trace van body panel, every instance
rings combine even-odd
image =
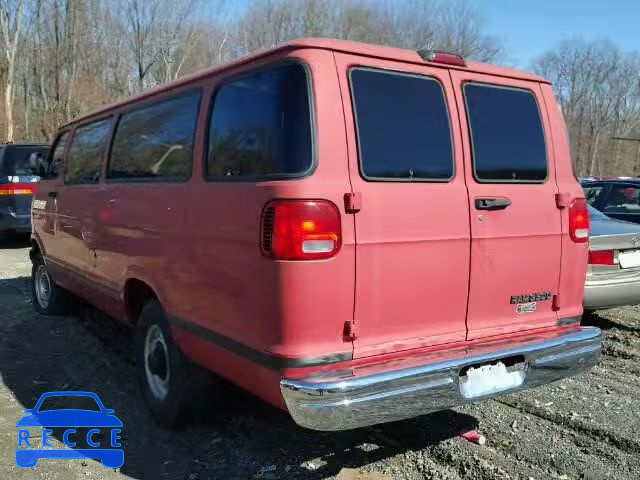
[[[582,284],[586,278],[588,251],[588,243],[578,244],[572,241],[569,235],[569,222],[567,208],[563,208],[561,217],[562,239],[562,253],[558,291],[559,296],[556,302],[557,313],[560,320],[582,315],[583,309],[584,286]],[[559,193],[565,196],[568,204],[575,199],[584,198],[585,194],[574,173],[571,158],[571,153],[567,131],[563,117],[550,84],[540,84],[549,126],[548,135],[553,147],[555,159],[554,165]]]
[[[352,343],[343,338],[344,325],[353,319],[354,263],[354,229],[352,216],[344,213],[344,195],[351,192],[348,175],[345,133],[341,105],[334,100],[341,95],[331,53],[319,50],[299,50],[293,58],[289,55],[274,59],[303,61],[309,72],[315,130],[314,149],[315,164],[313,174],[297,179],[251,182],[202,181],[191,185],[190,219],[192,223],[187,263],[192,269],[184,286],[174,293],[177,301],[170,302],[172,312],[257,350],[284,357],[313,357],[340,352],[352,353]],[[306,262],[274,261],[261,254],[259,243],[260,220],[265,203],[274,199],[326,199],[336,205],[341,213],[342,244],[339,254],[328,260]],[[243,69],[237,69],[231,78],[242,73]],[[252,71],[255,66],[243,70]]]
[[[355,322],[357,330],[355,357],[370,356],[393,351],[464,340],[466,335],[465,323],[469,268],[469,214],[458,123],[455,119],[455,100],[447,70],[425,65],[421,66],[336,53],[337,68],[341,83],[349,152],[349,173],[354,192],[362,194],[362,208],[355,216],[357,241]],[[443,89],[450,120],[454,163],[454,178],[446,182],[366,181],[361,174],[356,125],[349,74],[354,67],[363,67],[402,74],[422,76],[437,80]],[[398,145],[398,154],[402,153],[402,145]]]

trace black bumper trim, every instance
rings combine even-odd
[[[189,321],[169,314],[168,319],[171,324],[197,337],[207,341],[227,350],[239,356],[272,370],[280,370],[286,368],[303,368],[328,365],[353,360],[353,355],[352,351],[338,353],[315,357],[285,357],[279,356],[263,351],[255,349],[235,340]]]

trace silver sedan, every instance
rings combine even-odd
[[[591,226],[589,254],[589,262],[585,287],[584,308],[590,310],[636,304],[640,303],[640,225],[611,219],[593,208],[589,207]]]

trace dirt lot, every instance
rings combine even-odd
[[[356,431],[326,434],[298,429],[286,415],[230,387],[225,389],[222,402],[205,401],[198,421],[175,433],[156,428],[144,407],[138,391],[127,330],[90,308],[84,308],[74,317],[44,318],[33,313],[30,301],[30,265],[24,240],[0,246],[0,450],[0,479],[166,478],[191,480],[213,478],[356,478],[343,469],[361,470],[360,478],[429,479],[640,479],[640,307],[611,310],[587,317],[583,322],[604,328],[606,341],[603,361],[591,373],[537,390],[410,420]],[[95,460],[41,460],[34,470],[16,468],[13,460],[18,436],[15,425],[24,408],[32,408],[42,393],[54,390],[83,390],[96,392],[107,408],[113,408],[123,423],[125,463],[121,469],[107,469]],[[461,439],[459,432],[476,427],[488,440],[484,446]]]

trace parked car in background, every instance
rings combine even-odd
[[[619,177],[621,178],[602,180],[585,180],[581,181],[587,201],[593,207],[607,216],[616,219],[636,223],[640,223],[640,179],[627,178]]]
[[[158,421],[173,424],[201,386],[189,362],[199,365],[287,411],[301,426],[321,430],[340,430],[402,419],[552,382],[585,371],[597,363],[603,346],[600,329],[580,326],[588,250],[589,222],[585,196],[574,176],[564,124],[549,81],[529,73],[468,61],[456,55],[430,51],[415,51],[327,39],[303,39],[210,69],[104,108],[61,127],[49,158],[57,174],[43,183],[33,207],[32,284],[34,307],[43,314],[61,313],[68,305],[70,290],[135,328],[137,365],[144,398]]]
[[[41,169],[48,150],[48,145],[37,143],[18,143],[0,145],[0,239],[12,233],[31,233],[31,222],[30,218],[31,204],[36,185],[40,179]]]
[[[640,303],[640,226],[635,224],[612,219],[589,206],[591,225],[589,260],[585,289],[584,308],[590,310],[636,304]]]

